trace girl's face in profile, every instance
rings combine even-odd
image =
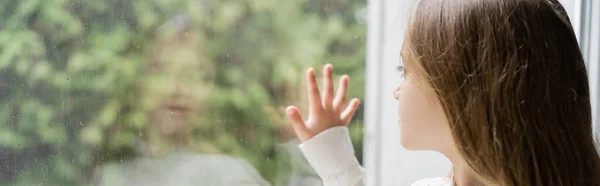
[[[393,92],[394,97],[398,100],[399,104],[398,114],[402,145],[406,148],[412,150],[427,150],[446,151],[446,149],[453,146],[453,141],[449,125],[443,109],[437,96],[433,88],[430,87],[423,78],[428,76],[417,76],[412,69],[406,69],[403,65],[398,68],[402,80]],[[407,58],[406,52],[403,52],[403,64],[412,63],[415,61],[406,61],[411,59]],[[405,51],[406,45],[403,49]]]
[[[146,73],[141,86],[142,87],[141,98],[144,109],[149,113],[149,117],[152,127],[160,127],[160,131],[163,136],[181,135],[189,133],[192,127],[192,119],[197,116],[201,109],[205,108],[211,91],[212,83],[207,74],[209,69],[202,64],[209,63],[199,56],[202,52],[197,50],[195,46],[195,42],[186,41],[183,39],[193,39],[184,37],[181,41],[172,42],[158,47],[157,53],[152,55],[157,57],[149,64],[149,69]]]

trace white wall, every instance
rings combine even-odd
[[[402,186],[409,185],[420,178],[446,176],[451,171],[451,165],[448,160],[439,154],[431,152],[412,152],[401,147],[399,129],[397,122],[397,102],[392,96],[392,91],[399,79],[395,67],[400,63],[399,51],[403,40],[404,32],[410,11],[418,0],[368,0],[368,28],[367,71],[366,109],[365,118],[366,122],[365,135],[365,165],[367,169],[366,186]],[[600,1],[588,0],[561,0],[569,14],[579,38],[589,39],[594,41],[586,43],[587,48],[584,54],[588,60],[588,65],[592,87],[594,110],[597,110],[599,76],[600,64],[600,37],[599,33],[600,19],[599,12],[595,11],[596,25],[585,24],[585,11],[581,11],[582,7],[595,1],[595,10],[600,10]],[[594,28],[596,33],[590,33]]]

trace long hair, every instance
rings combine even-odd
[[[600,185],[600,159],[594,145],[588,79],[584,61],[572,27],[564,9],[556,0],[422,0],[418,6],[410,24],[404,50],[409,59],[405,62],[407,73],[413,73],[435,90],[447,117],[457,148],[480,183],[491,185],[546,186]]]

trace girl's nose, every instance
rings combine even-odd
[[[189,85],[188,85],[184,83],[178,82],[176,83],[175,84],[175,88],[172,93],[171,96],[174,98],[183,98],[188,99],[191,95],[193,93]]]

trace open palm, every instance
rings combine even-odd
[[[357,109],[360,102],[357,98],[352,99],[348,104],[346,99],[347,93],[347,89],[349,82],[349,78],[346,74],[340,78],[338,89],[334,98],[333,73],[333,66],[329,64],[323,68],[323,93],[321,94],[316,81],[316,77],[314,69],[310,69],[306,72],[306,76],[309,105],[309,112],[308,119],[305,120],[297,107],[293,106],[289,106],[286,110],[286,114],[288,118],[292,123],[295,132],[299,139],[303,142],[308,140],[314,136],[330,128],[340,126],[347,126]]]

